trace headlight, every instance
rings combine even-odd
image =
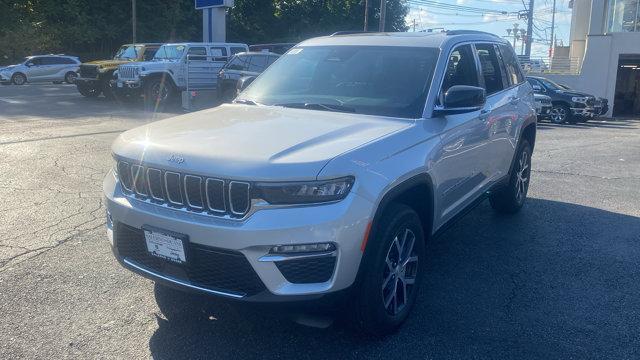
[[[320,203],[342,200],[347,196],[353,185],[354,181],[354,177],[345,177],[337,179],[317,181],[277,183],[257,183],[255,186],[256,196],[266,201],[271,204],[297,204]]]
[[[587,98],[585,97],[572,97],[572,101],[574,102],[585,103],[587,102]]]

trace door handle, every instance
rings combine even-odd
[[[518,97],[514,96],[513,96],[509,98],[509,102],[513,105],[517,105],[519,103],[520,99]]]

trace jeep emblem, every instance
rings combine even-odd
[[[167,160],[167,161],[172,162],[177,164],[181,164],[185,162],[185,161],[183,157],[172,154]]]

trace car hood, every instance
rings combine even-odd
[[[329,161],[339,155],[389,134],[411,126],[415,121],[344,113],[273,107],[230,104],[149,124],[123,133],[113,143],[114,156],[147,163],[164,169],[241,180],[295,180],[315,179],[317,175]]]
[[[95,61],[94,61],[82,63],[82,65],[95,65],[101,67],[111,67],[129,63],[134,62],[136,61],[132,60],[97,60]]]
[[[592,95],[572,90],[556,90],[557,93],[568,96],[583,97],[595,97]]]
[[[0,67],[0,71],[8,71],[13,69],[16,68],[22,64],[17,64],[15,65],[9,65],[4,67]]]

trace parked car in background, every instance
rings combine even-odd
[[[548,70],[548,65],[541,59],[531,59],[524,57],[520,56],[520,64],[524,72],[527,73],[531,72],[534,73],[541,73]]]
[[[603,115],[607,113],[609,109],[608,103],[608,99],[601,97],[596,97],[594,105],[594,116]],[[568,86],[563,84],[557,84],[560,86],[564,89],[566,90],[570,90],[572,89]]]
[[[248,52],[244,53],[239,53],[231,57],[227,63],[223,66],[218,75],[218,94],[220,99],[225,102],[233,100],[237,94],[237,84],[239,79],[246,76],[257,76],[278,59],[280,55],[268,52]]]
[[[108,60],[100,60],[84,63],[80,65],[79,76],[76,83],[79,93],[86,97],[97,97],[102,93],[106,97],[111,98],[115,95],[113,89],[114,73],[119,65],[132,62],[145,61],[152,59],[161,44],[153,43],[144,43],[142,44],[126,44],[120,47],[112,59]]]
[[[538,120],[548,118],[550,114],[552,107],[552,101],[550,97],[546,95],[543,95],[538,93],[534,93],[535,107]]]
[[[47,82],[60,83],[65,82],[72,84],[75,82],[80,61],[78,57],[63,55],[51,55],[39,55],[26,57],[21,63],[0,68],[0,83],[7,85],[9,84],[22,85],[26,83]]]
[[[189,86],[189,89],[216,89],[219,72],[231,55],[248,51],[248,45],[239,43],[175,43],[166,44],[159,48],[152,60],[131,64],[119,65],[117,75],[117,92],[137,96],[144,94],[147,104],[159,107],[177,98],[178,94]]]
[[[572,123],[588,121],[596,116],[594,107],[596,102],[595,96],[569,89],[546,78],[540,77],[528,76],[527,80],[533,88],[535,93],[546,95],[550,97],[552,101],[552,107],[549,118],[554,123],[560,124],[565,122]]]
[[[272,44],[255,44],[249,46],[249,51],[254,52],[266,52],[278,54],[282,55],[297,44],[293,43],[274,43]]]
[[[178,289],[250,303],[271,302],[290,307],[291,301],[313,306],[323,302],[346,306],[355,326],[375,335],[392,333],[404,322],[416,302],[425,277],[430,276],[427,243],[487,196],[496,213],[516,213],[526,201],[536,136],[536,120],[533,96],[509,43],[496,35],[474,31],[453,31],[440,33],[393,33],[326,36],[305,41],[286,53],[241,93],[234,103],[151,123],[119,135],[111,149],[115,164],[103,182],[108,240],[117,259],[124,267],[155,281],[160,289]],[[176,290],[159,290],[175,293],[175,301],[161,310],[169,318],[191,309]],[[185,55],[175,55],[175,63]]]

